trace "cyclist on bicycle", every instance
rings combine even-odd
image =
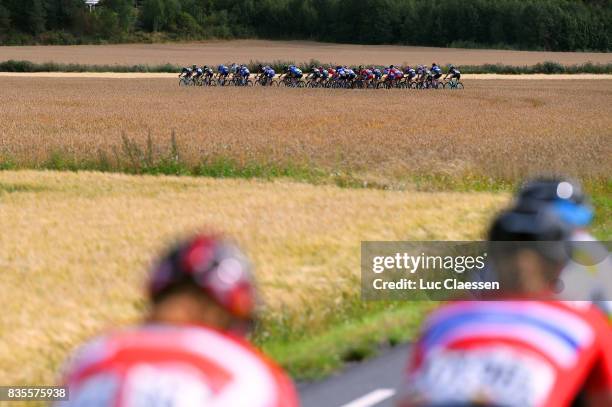
[[[398,68],[393,65],[390,65],[388,69],[387,78],[387,79],[391,84],[393,86],[403,78],[403,73]]]
[[[315,82],[319,80],[322,76],[322,73],[319,67],[313,66],[311,72],[308,78],[314,80]]]
[[[220,65],[219,65],[217,69],[219,77],[227,78],[230,72],[230,70],[226,65],[222,64]]]
[[[353,69],[354,68],[347,68],[346,71],[347,80],[350,81],[352,81],[356,79],[357,75]]]
[[[421,82],[421,83],[425,81],[426,71],[425,67],[422,65],[418,65],[416,70],[417,76],[417,82]]]
[[[554,301],[554,289],[558,276],[567,261],[566,239],[570,233],[570,228],[551,207],[542,205],[536,209],[527,205],[518,205],[496,217],[489,234],[488,258],[506,290],[502,301],[459,301],[443,306],[432,314],[424,326],[411,355],[400,399],[400,406],[430,406],[434,405],[475,406],[567,406],[577,401],[604,406],[612,404],[612,329],[603,314],[590,304]]]
[[[323,66],[319,66],[319,71],[321,74],[321,78],[320,82],[323,82],[328,80],[330,76],[329,71],[329,70],[324,68]]]
[[[417,75],[415,69],[409,66],[407,66],[404,70],[404,74],[406,75],[406,79],[408,83],[413,82]]]
[[[339,66],[337,67],[336,68],[336,75],[339,80],[346,80],[347,75],[346,70],[347,69],[343,66]]]
[[[241,79],[242,84],[247,84],[248,80],[250,76],[250,71],[246,65],[241,65],[239,69],[238,73]]]
[[[296,65],[292,65],[290,66],[289,67],[289,76],[297,80],[301,79],[303,76],[302,70],[295,66]]]
[[[180,74],[179,73],[179,78],[190,78],[192,74],[192,69],[187,67],[183,67]]]
[[[447,74],[445,75],[444,80],[446,80],[450,75],[450,80],[456,79],[456,81],[459,81],[461,76],[461,73],[458,68],[457,69],[454,65],[450,64],[448,67],[449,69]]]
[[[264,69],[262,74],[263,74],[265,81],[266,84],[272,84],[272,81],[276,74],[274,69],[269,66],[267,66],[262,69]]]
[[[253,324],[256,307],[255,290],[249,265],[243,253],[231,243],[218,237],[203,235],[186,241],[165,255],[154,269],[147,287],[151,306],[148,316],[142,325],[120,330],[98,338],[81,348],[70,361],[65,377],[65,384],[69,387],[70,399],[61,406],[163,406],[167,407],[196,406],[294,407],[299,404],[290,378],[246,341],[245,335]]]
[[[440,67],[435,63],[432,63],[431,71],[432,81],[432,85],[437,88],[438,81],[441,77],[442,75],[442,71]]]
[[[203,75],[203,71],[202,68],[198,67],[195,65],[193,65],[193,72],[192,77],[194,81],[194,82],[198,82]]]
[[[329,66],[328,70],[327,68],[328,75],[330,78],[335,79],[337,74],[337,68],[336,70],[333,66]]]
[[[381,79],[383,75],[382,71],[378,68],[373,66],[374,67],[371,67],[372,72],[376,80],[380,80]]]
[[[203,69],[203,73],[207,82],[210,83],[212,79],[214,76],[214,72],[212,68],[206,65],[204,65]]]

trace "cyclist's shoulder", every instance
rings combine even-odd
[[[548,326],[570,331],[574,334],[580,333],[586,337],[590,337],[594,334],[599,333],[606,325],[605,317],[592,303],[585,301],[561,301],[553,300],[529,301],[516,299],[504,301],[457,301],[446,304],[431,313],[424,325],[424,330],[435,329],[440,326],[455,327],[462,324],[479,325],[490,325],[495,321],[503,321],[503,324],[521,326]]]
[[[156,352],[161,353],[169,350],[177,352],[199,356],[207,356],[219,352],[228,352],[237,356],[257,361],[268,367],[268,363],[253,346],[246,341],[227,333],[204,326],[196,325],[180,326],[152,324],[121,329],[97,337],[82,346],[76,351],[71,360],[72,368],[81,368],[104,361],[110,362],[119,354],[133,353],[141,359],[145,360]]]

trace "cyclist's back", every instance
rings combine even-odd
[[[195,405],[220,406],[296,406],[296,398],[292,385],[286,376],[244,341],[216,330],[200,326],[146,325],[140,328],[129,329],[94,341],[83,347],[71,364],[67,380],[70,390],[70,406],[104,405],[109,406],[172,406]]]
[[[606,320],[598,310],[588,305],[554,301],[518,301],[481,302],[471,301],[453,303],[435,312],[428,321],[414,350],[409,366],[406,387],[412,399],[422,399],[425,405],[471,404],[478,401],[493,405],[516,406],[568,406],[581,394],[600,394],[612,390],[612,333]]]
[[[64,376],[64,383],[69,386],[70,398],[66,406],[167,407],[207,406],[212,407],[295,407],[298,403],[294,388],[289,378],[248,344],[245,336],[256,321],[256,293],[250,265],[245,255],[232,242],[213,235],[197,235],[173,247],[154,266],[147,283],[150,307],[141,325],[121,330],[92,341],[75,354]]]

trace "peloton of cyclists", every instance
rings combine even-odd
[[[323,83],[331,80],[341,82],[346,85],[353,85],[357,80],[362,81],[368,87],[381,81],[387,82],[387,87],[396,87],[399,83],[417,84],[422,88],[437,88],[441,82],[447,83],[449,78],[458,82],[461,77],[461,73],[457,67],[451,64],[448,65],[448,71],[445,76],[441,68],[437,63],[433,63],[430,68],[424,65],[419,65],[415,67],[407,66],[402,69],[394,65],[390,65],[382,70],[375,66],[368,67],[362,66],[355,68],[344,65],[332,66],[313,66],[307,78],[317,83]],[[229,67],[224,64],[218,65],[216,75],[212,68],[206,65],[200,68],[196,65],[189,67],[183,67],[178,77],[195,81],[210,81],[217,75],[218,82],[222,85],[229,79],[239,84],[246,84],[250,76],[250,72],[247,66],[243,64],[232,63]],[[297,82],[303,78],[302,70],[295,65],[284,66],[281,80],[285,79],[292,82]],[[276,74],[275,70],[269,65],[264,66],[260,64],[258,68],[258,81],[266,85],[271,84]]]

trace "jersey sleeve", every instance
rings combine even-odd
[[[585,389],[587,394],[603,394],[607,393],[612,395],[612,325],[596,310],[592,310],[594,315],[592,319],[594,327],[596,331],[596,340],[595,345],[596,351],[595,364],[587,380]]]
[[[278,388],[279,402],[278,407],[298,407],[299,405],[298,397],[293,383],[291,379],[282,371],[278,370],[276,374],[276,380]]]

